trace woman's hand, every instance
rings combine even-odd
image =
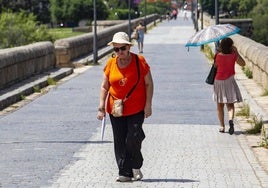
[[[239,64],[241,66],[245,66],[245,61],[238,52],[237,48],[234,46],[232,46],[232,48],[233,52],[238,54],[238,57],[236,61],[238,65]]]
[[[232,51],[236,53],[238,52],[237,48],[234,46],[232,46]]]
[[[98,109],[97,118],[98,120],[102,120],[105,116],[105,112],[103,111],[99,111]]]
[[[144,109],[144,114],[145,118],[147,118],[152,115],[152,110],[151,105],[149,106],[150,105],[146,105]]]

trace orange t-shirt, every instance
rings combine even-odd
[[[128,93],[136,83],[138,79],[138,72],[136,64],[136,55],[130,52],[131,56],[131,62],[127,67],[123,68],[119,68],[117,64],[117,57],[112,57],[108,60],[106,65],[104,68],[104,73],[107,77],[109,81],[110,86],[109,91],[109,95],[107,100],[107,104],[106,108],[108,113],[111,113],[112,109],[113,101],[115,99],[124,99]],[[146,91],[144,78],[147,74],[149,72],[150,68],[143,56],[138,56],[140,73],[140,77],[139,82],[134,90],[129,97],[124,103],[123,116],[131,115],[139,112],[143,110],[145,105],[146,99]]]
[[[238,57],[238,54],[236,53],[228,54],[224,54],[218,53],[216,56],[216,61],[217,71],[215,79],[218,80],[224,80],[235,74],[235,63]]]

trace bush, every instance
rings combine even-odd
[[[259,116],[255,115],[252,117],[252,120],[250,122],[252,126],[253,127],[245,131],[249,134],[256,134],[261,133],[261,130],[264,123],[263,122],[262,117],[257,117]]]
[[[129,13],[128,9],[114,9],[109,12],[109,16],[108,19],[111,20],[127,20],[129,15]],[[134,11],[135,10],[131,10],[130,12],[131,16],[131,19],[133,19],[137,18],[137,16]]]
[[[252,71],[251,71],[249,67],[247,67],[247,66],[243,68],[243,70],[246,76],[250,79],[254,78],[253,77]]]
[[[15,13],[7,12],[3,12],[0,16],[0,48],[10,48],[18,46],[25,45],[40,41],[53,41],[52,37],[49,33],[47,27],[44,25],[38,25],[38,21],[37,23],[36,18],[33,14],[26,14],[25,12]]]
[[[244,116],[249,117],[250,115],[250,108],[249,104],[248,104],[244,101],[242,104],[241,108],[240,109],[236,114],[238,116]]]

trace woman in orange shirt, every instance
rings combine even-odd
[[[214,83],[214,92],[213,97],[217,104],[218,117],[220,122],[220,132],[223,133],[225,132],[224,113],[224,105],[226,104],[228,112],[229,120],[229,134],[233,135],[234,131],[234,124],[233,122],[235,110],[234,105],[235,102],[242,102],[242,97],[238,86],[236,82],[234,77],[235,73],[235,62],[241,66],[245,66],[245,62],[238,52],[235,46],[233,46],[233,40],[230,38],[226,38],[221,41],[220,46],[219,53],[216,54],[216,61],[217,71]]]
[[[122,182],[131,181],[132,179],[137,180],[142,179],[143,175],[140,170],[143,164],[143,159],[141,149],[142,142],[145,137],[142,127],[145,118],[151,116],[152,112],[153,82],[149,66],[146,62],[143,56],[134,54],[135,53],[130,52],[131,44],[128,35],[124,32],[119,32],[113,35],[113,40],[107,44],[113,46],[116,55],[109,59],[104,69],[103,80],[101,86],[99,107],[97,117],[101,121],[104,117],[106,111],[109,115],[112,126],[114,139],[114,145],[115,155],[119,171],[119,176],[116,181]],[[118,99],[123,99],[123,113],[121,117],[114,116],[112,110],[114,101]],[[134,88],[133,92],[131,92],[129,96],[127,96],[131,89]]]

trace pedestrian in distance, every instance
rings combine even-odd
[[[113,131],[114,147],[115,157],[119,171],[119,175],[116,181],[121,182],[128,182],[134,180],[140,180],[144,177],[140,169],[143,164],[143,158],[141,150],[143,139],[144,141],[145,135],[142,127],[145,118],[147,118],[152,115],[153,82],[152,76],[150,71],[150,67],[143,56],[130,52],[131,45],[128,35],[124,32],[118,32],[114,34],[112,41],[107,44],[114,48],[115,55],[109,58],[104,68],[103,78],[100,90],[100,98],[97,119],[102,120],[106,114],[106,111],[109,115]],[[118,99],[123,102],[123,109],[122,113],[118,115],[114,107]]]
[[[166,14],[166,19],[169,21],[171,19],[170,12],[168,10]]]
[[[217,108],[218,118],[220,123],[220,127],[219,132],[223,133],[225,132],[224,113],[224,106],[226,105],[228,113],[229,123],[229,133],[231,136],[234,132],[234,126],[233,119],[234,121],[235,110],[234,103],[238,102],[242,102],[242,98],[240,90],[234,78],[235,74],[235,63],[241,66],[245,66],[245,62],[238,52],[236,47],[233,44],[233,40],[230,38],[226,38],[221,40],[218,52],[216,54],[215,60],[217,71],[214,83],[214,88],[213,99],[217,104]]]
[[[188,10],[184,9],[183,12],[184,15],[183,20],[188,20],[187,11]]]
[[[137,31],[139,36],[137,40],[139,53],[143,53],[144,42],[145,26],[143,26],[143,22],[141,20],[136,28],[136,32]]]
[[[188,5],[186,0],[184,3],[183,9],[183,13],[184,15],[183,20],[188,20],[187,11]]]
[[[177,18],[178,10],[177,9],[173,9],[172,14],[172,19],[173,17],[175,21]]]

